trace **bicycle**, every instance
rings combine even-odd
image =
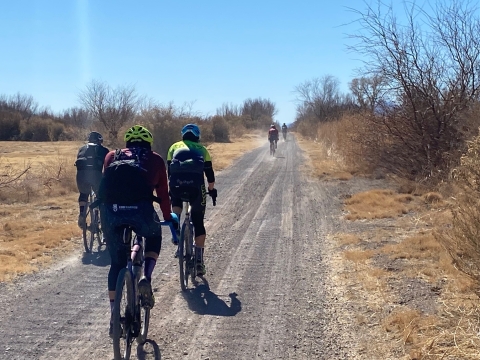
[[[118,276],[116,286],[116,291],[112,315],[114,360],[129,360],[132,344],[135,339],[139,345],[146,343],[150,317],[150,307],[143,305],[143,300],[138,291],[138,283],[143,272],[144,258],[144,238],[135,234],[133,236],[134,230],[131,226],[126,225],[123,232],[123,243],[130,253],[126,267],[121,270]],[[159,223],[164,226],[169,226],[174,240],[176,239],[176,235],[172,222],[162,221]]]
[[[287,136],[287,132],[285,131],[284,130],[283,135],[284,141],[286,141]]]
[[[270,141],[270,155],[273,156],[275,155],[276,147],[275,140],[271,140],[273,141]]]
[[[194,283],[197,276],[198,276],[196,264],[196,248],[194,245],[194,229],[190,214],[191,210],[191,207],[188,201],[184,201],[184,208],[186,209],[184,221],[181,228],[181,233],[176,254],[179,261],[180,282],[182,291],[186,291],[188,288],[189,277],[191,277],[191,282]],[[216,206],[216,197],[214,197],[208,193],[212,198],[213,205]]]
[[[100,215],[98,207],[92,209],[90,205],[96,202],[97,198],[95,193],[93,189],[92,189],[89,196],[86,208],[85,221],[82,228],[84,248],[86,253],[93,253],[93,245],[96,239],[98,243],[98,249],[104,244],[100,222]]]

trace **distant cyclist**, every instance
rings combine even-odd
[[[284,140],[286,140],[287,133],[287,129],[288,129],[286,124],[284,123],[283,122],[282,128],[282,132]]]
[[[86,219],[86,207],[91,189],[97,192],[100,184],[105,157],[110,150],[102,145],[103,141],[103,137],[100,133],[93,131],[88,136],[87,143],[80,148],[77,155],[77,159],[75,165],[77,169],[76,180],[79,196],[78,200],[79,206],[78,226],[83,229]]]
[[[145,305],[153,307],[155,302],[151,285],[152,274],[161,249],[162,237],[160,221],[153,205],[154,198],[153,193],[154,189],[165,221],[172,221],[171,206],[168,191],[167,177],[165,164],[161,156],[151,150],[153,139],[152,135],[148,129],[140,125],[135,125],[127,130],[124,137],[126,148],[110,151],[105,158],[105,169],[100,188],[99,195],[102,227],[104,231],[108,249],[111,259],[111,265],[108,276],[108,287],[111,310],[114,304],[116,283],[119,272],[126,266],[128,253],[123,242],[123,230],[126,224],[132,226],[136,234],[145,237],[145,247],[144,274],[138,283],[138,290],[144,300]]]
[[[167,158],[170,192],[173,212],[177,214],[179,218],[182,211],[183,201],[189,201],[191,208],[191,217],[194,228],[195,238],[197,275],[205,275],[206,271],[203,258],[204,252],[206,233],[204,222],[204,217],[206,205],[206,198],[207,192],[205,186],[204,174],[206,176],[208,184],[208,194],[215,199],[217,195],[217,191],[214,187],[215,183],[215,178],[210,155],[207,149],[199,143],[201,135],[199,127],[195,124],[188,124],[181,129],[182,140],[173,144],[168,151]]]
[[[275,150],[277,147],[277,143],[279,139],[279,134],[278,130],[275,125],[276,124],[272,124],[268,132],[268,139],[271,144],[273,142],[275,146]]]

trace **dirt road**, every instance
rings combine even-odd
[[[355,336],[350,323],[338,320],[346,305],[337,300],[331,278],[334,271],[325,239],[341,227],[341,195],[349,185],[333,181],[327,183],[311,182],[302,173],[303,154],[292,137],[287,142],[280,141],[275,158],[269,156],[267,145],[248,154],[217,176],[218,192],[217,207],[208,205],[206,217],[207,238],[206,261],[208,286],[201,284],[194,290],[185,294],[180,291],[174,248],[167,235],[154,275],[156,305],[153,310],[148,342],[142,349],[134,347],[133,358],[148,359],[355,359]],[[108,259],[104,253],[85,257],[75,255],[49,270],[22,278],[14,284],[1,286],[0,297],[0,359],[109,359],[113,357],[108,331],[109,310],[106,287]]]

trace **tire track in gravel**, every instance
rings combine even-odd
[[[148,342],[143,348],[133,349],[131,358],[166,360],[171,359],[344,359],[349,358],[351,337],[348,326],[337,324],[335,312],[343,310],[331,295],[329,279],[329,254],[325,252],[325,237],[338,227],[340,208],[337,184],[310,182],[301,174],[303,154],[291,136],[288,142],[280,142],[275,158],[269,157],[267,144],[247,154],[217,176],[218,202],[216,208],[208,204],[206,216],[207,239],[206,258],[208,287],[202,284],[184,294],[180,291],[177,260],[173,258],[174,248],[166,235],[153,280],[156,302],[152,315]],[[107,267],[82,264],[80,257],[75,257],[52,270],[25,277],[14,284],[0,286],[0,306],[6,310],[0,320],[0,358],[19,359],[112,359],[112,350],[107,331],[109,315],[106,287]]]

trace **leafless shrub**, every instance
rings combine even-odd
[[[91,115],[104,126],[112,140],[116,140],[118,136],[120,129],[133,119],[140,103],[140,99],[136,92],[134,86],[120,86],[113,88],[103,82],[93,80],[79,95],[80,101]]]
[[[12,164],[8,162],[0,157],[0,172],[0,188],[11,187],[18,183],[22,177],[24,177],[31,168],[31,164],[27,164],[24,168],[20,170],[15,169]]]
[[[437,1],[430,15],[414,3],[404,6],[407,24],[400,24],[391,7],[378,0],[376,8],[368,4],[365,11],[352,10],[359,15],[358,21],[362,29],[351,37],[359,41],[351,49],[367,56],[364,73],[379,75],[385,80],[386,87],[382,102],[381,116],[374,118],[379,131],[388,134],[388,146],[384,152],[384,159],[390,171],[399,171],[411,178],[430,177],[445,178],[449,167],[457,161],[461,153],[465,139],[459,129],[464,114],[478,99],[480,84],[479,80],[480,42],[478,35],[480,22],[476,12],[469,2],[455,1]]]
[[[468,143],[468,150],[461,158],[461,163],[453,172],[453,177],[455,184],[458,188],[456,195],[455,193],[456,200],[455,204],[452,208],[453,218],[453,227],[450,231],[438,234],[440,238],[456,263],[459,268],[466,273],[480,280],[480,169],[480,136],[478,136]]]

